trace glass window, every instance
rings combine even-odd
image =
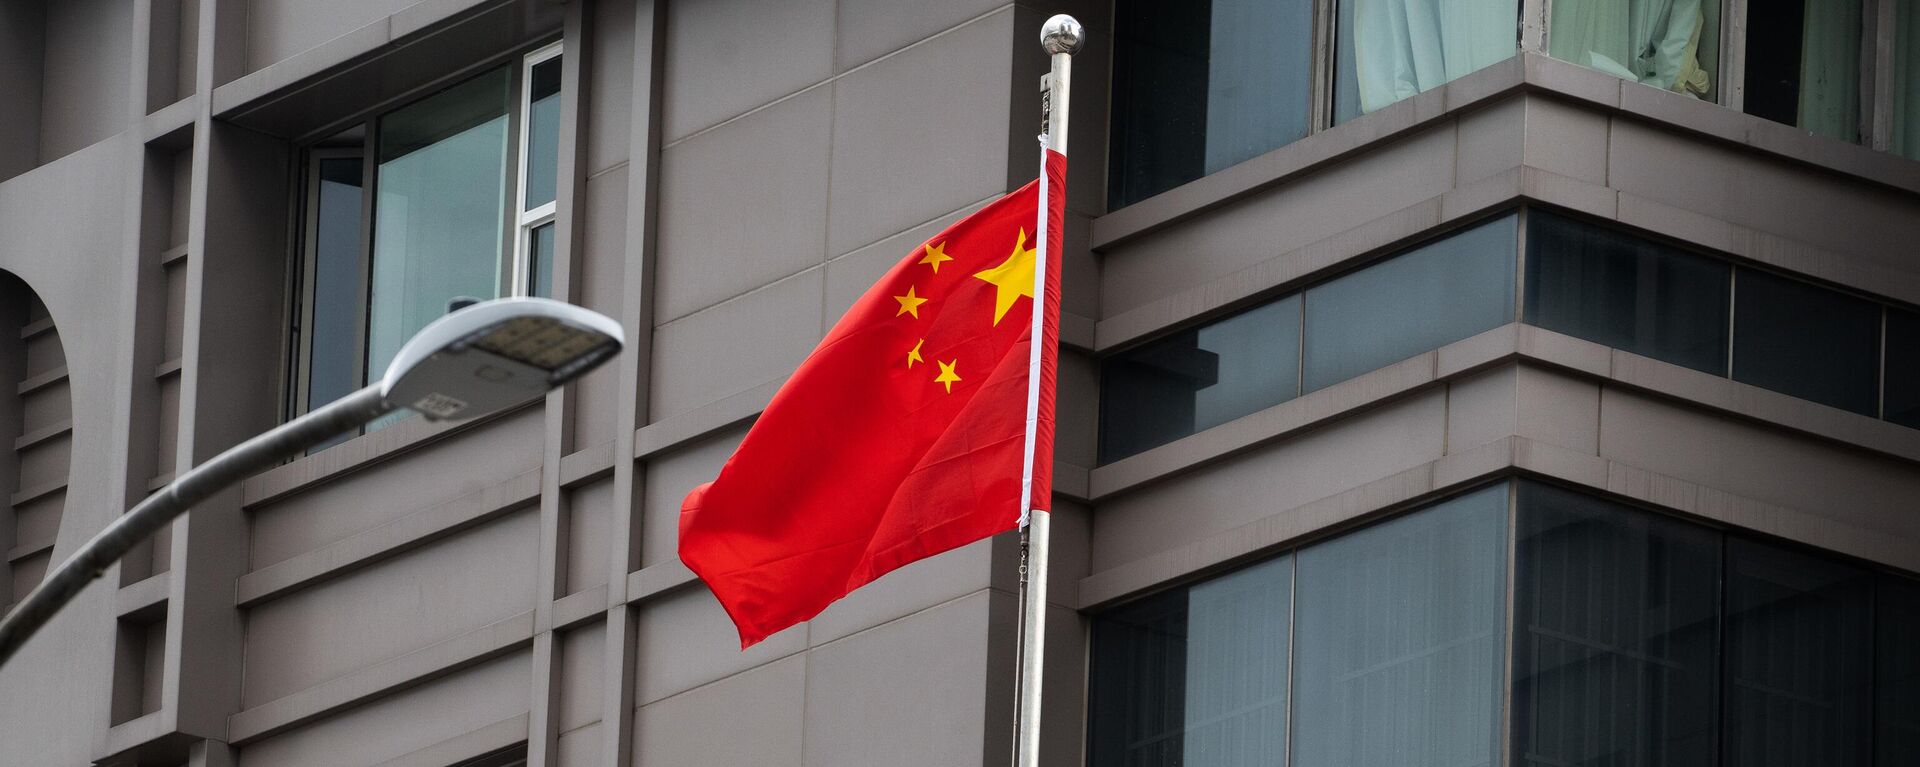
[[[1866,764],[1871,661],[1870,579],[1864,571],[1772,546],[1736,538],[1727,543],[1727,636],[1725,654],[1725,763],[1731,767],[1804,765],[1808,767],[1841,767]]]
[[[1858,141],[1861,112],[1860,94],[1862,15],[1861,0],[1752,0],[1748,1],[1744,85],[1744,110],[1750,114],[1803,128],[1815,134],[1848,141]]]
[[[1513,0],[1337,0],[1335,107],[1336,123],[1368,113],[1513,56],[1517,47],[1518,3]]]
[[[1863,414],[1877,415],[1880,306],[1867,301],[1807,283],[1743,268],[1736,273],[1733,348],[1733,377],[1740,381]]]
[[[1292,559],[1282,556],[1194,586],[1163,593],[1101,616],[1093,629],[1090,766],[1123,765],[1130,767],[1237,767],[1241,765],[1279,764],[1285,755]]]
[[[306,407],[310,409],[326,405],[361,386],[359,350],[357,342],[363,297],[361,293],[363,258],[362,242],[363,158],[350,154],[316,157],[315,168],[318,178],[312,223],[313,233],[308,368]]]
[[[1313,0],[1198,0],[1178,3],[1120,0],[1116,16],[1109,207],[1118,208],[1263,153],[1307,135],[1311,113]]]
[[[529,277],[529,295],[553,298],[553,289],[554,223],[548,222],[535,228],[531,235],[529,266],[531,273]]]
[[[1884,419],[1909,427],[1920,428],[1920,314],[1903,310],[1888,308],[1886,312],[1886,340],[1884,354]]]
[[[508,115],[512,101],[510,70],[498,68],[384,117],[378,122],[378,158],[367,354],[369,370],[383,370],[403,343],[424,326],[447,312],[450,301],[461,298],[491,298],[500,295],[502,236],[506,229],[508,150]]]
[[[1497,720],[1501,700],[1508,485],[1501,484],[1304,549],[1298,555],[1292,766],[1305,767],[1336,765],[1385,765],[1457,767],[1498,763]]]
[[[1304,391],[1311,391],[1513,321],[1517,236],[1515,216],[1507,215],[1311,288],[1305,292]]]
[[[1894,52],[1892,133],[1890,141],[1890,150],[1906,157],[1920,159],[1920,3],[1908,1],[1897,4],[1895,26],[1893,33]]]
[[[1536,210],[1529,210],[1525,322],[1656,359],[1725,376],[1730,266],[1597,226]]]
[[[1718,611],[1721,546],[1718,533],[1540,483],[1524,482],[1518,485],[1519,506],[1515,598],[1514,680],[1511,729],[1516,763],[1534,765],[1712,765],[1718,738]]]
[[[558,56],[533,64],[529,72],[526,165],[526,188],[522,211],[532,210],[556,200],[555,188],[557,175],[562,61]]]
[[[1116,356],[1106,363],[1102,377],[1101,460],[1117,460],[1290,399],[1298,394],[1300,299],[1296,294],[1205,326],[1184,331]]]
[[[1718,0],[1555,0],[1552,7],[1548,48],[1551,56],[1630,80],[1697,98],[1714,99],[1715,72],[1718,55],[1719,5]]]
[[[1875,675],[1877,729],[1874,739],[1878,756],[1876,764],[1885,766],[1899,764],[1920,754],[1920,581],[1884,574],[1878,578],[1876,593],[1878,608],[1876,619],[1878,664]]]

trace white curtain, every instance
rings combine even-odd
[[[1849,141],[1858,140],[1860,116],[1860,48],[1862,24],[1861,3],[1857,0],[1806,0],[1799,99],[1799,126],[1814,134]]]
[[[1710,76],[1699,60],[1700,44],[1705,25],[1701,0],[1557,0],[1553,2],[1548,52],[1556,58],[1593,68],[1623,78],[1697,97],[1704,95],[1710,87]]]
[[[1361,110],[1368,113],[1514,55],[1517,39],[1517,3],[1512,0],[1353,0],[1352,39]]]

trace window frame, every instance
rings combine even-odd
[[[533,281],[526,263],[534,231],[557,220],[561,188],[556,184],[556,199],[531,211],[523,210],[527,181],[527,125],[531,103],[529,87],[533,66],[565,55],[566,39],[554,38],[462,68],[418,89],[355,114],[306,137],[296,146],[296,173],[293,182],[298,207],[292,212],[297,234],[290,238],[291,258],[290,278],[297,282],[289,292],[285,348],[289,372],[282,401],[283,421],[309,412],[313,313],[317,254],[320,162],[356,157],[362,161],[363,192],[358,237],[359,255],[355,315],[355,380],[364,387],[375,374],[367,363],[368,319],[371,304],[374,227],[379,188],[378,135],[381,122],[397,112],[472,79],[506,68],[512,93],[507,112],[507,166],[512,193],[503,196],[502,256],[494,274],[500,296],[529,296]],[[328,143],[331,138],[357,129],[361,132],[358,143]],[[364,426],[345,435],[338,442],[369,432]],[[577,85],[569,81],[563,68],[561,93]],[[568,162],[562,155],[555,171]]]

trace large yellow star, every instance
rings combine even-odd
[[[937,244],[925,245],[925,256],[917,263],[929,265],[937,275],[941,263],[954,259],[944,253],[945,240]]]
[[[940,369],[939,375],[933,380],[937,383],[944,383],[947,394],[951,392],[953,382],[961,380],[955,371],[957,359],[950,361],[936,361]]]
[[[929,300],[916,296],[914,287],[910,285],[909,290],[905,296],[894,296],[895,300],[900,303],[896,316],[903,314],[910,314],[917,319],[919,306]],[[1031,275],[1031,267],[1028,274]]]
[[[994,284],[996,288],[993,324],[997,324],[1020,297],[1033,298],[1033,284],[1035,276],[1035,250],[1026,247],[1026,235],[1023,228],[1018,231],[1017,241],[1012,254],[1001,264],[972,276]]]
[[[921,354],[920,351],[924,343],[924,339],[920,339],[912,349],[907,354],[907,366],[909,370],[916,363],[924,363],[924,359]]]

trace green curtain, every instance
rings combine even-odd
[[[1920,159],[1920,0],[1903,0],[1899,3],[1894,33],[1895,57],[1895,71],[1893,77],[1893,106],[1891,148],[1893,152],[1911,158]]]
[[[1698,59],[1705,22],[1701,0],[1554,0],[1548,49],[1551,56],[1621,77],[1698,98],[1710,91],[1711,71]]]
[[[1512,0],[1353,0],[1353,45],[1361,111],[1370,112],[1512,56],[1517,48],[1517,3]]]
[[[1856,0],[1805,0],[1801,79],[1799,94],[1799,126],[1812,133],[1851,142],[1857,141],[1860,115],[1860,46],[1862,30],[1861,3]]]

